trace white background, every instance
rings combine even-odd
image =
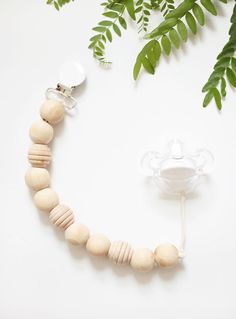
[[[101,18],[101,9],[98,1],[78,1],[65,7],[60,13],[46,5],[43,0],[2,1],[0,8],[0,71],[1,105],[0,128],[1,155],[0,178],[1,183],[0,256],[0,319],[18,319],[131,318],[232,319],[236,318],[235,290],[236,248],[236,188],[236,111],[234,94],[230,88],[221,115],[212,103],[206,110],[201,107],[202,99],[201,88],[211,71],[216,57],[226,40],[233,1],[227,5],[219,4],[219,17],[207,17],[207,26],[169,59],[162,59],[155,76],[142,75],[139,82],[135,84],[132,79],[132,69],[135,57],[142,45],[134,25],[110,46],[107,53],[114,63],[111,70],[102,70],[93,59],[87,47],[92,28]],[[149,149],[163,150],[168,140],[174,137],[180,137],[192,151],[199,147],[209,148],[215,156],[215,166],[207,182],[199,190],[197,195],[187,201],[188,237],[185,263],[173,270],[157,269],[149,274],[140,274],[127,267],[115,266],[105,259],[89,257],[83,249],[69,247],[64,241],[63,233],[49,225],[47,215],[39,212],[34,207],[31,195],[24,183],[24,173],[28,166],[26,156],[29,145],[28,129],[31,123],[39,117],[38,110],[44,98],[45,89],[57,84],[59,66],[69,58],[77,58],[87,70],[87,83],[80,91],[78,110],[73,116],[67,116],[63,124],[57,127],[53,146],[52,185],[60,195],[61,201],[72,207],[79,221],[86,223],[92,231],[105,233],[110,239],[127,239],[134,247],[145,246],[154,249],[158,243],[169,241],[177,245],[179,240],[179,203],[174,200],[168,200],[148,185],[140,169],[140,156]]]

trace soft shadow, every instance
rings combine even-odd
[[[163,281],[167,281],[171,280],[185,270],[185,267],[183,263],[182,262],[172,268],[165,268],[157,267],[157,271],[159,276]]]
[[[84,246],[79,247],[77,246],[72,245],[68,243],[66,243],[68,248],[69,252],[74,259],[79,260],[87,258],[88,253],[87,252]]]
[[[38,215],[37,213],[39,220],[40,218],[40,222],[44,224],[45,226],[49,226],[49,224],[48,213],[46,212],[41,211],[37,209],[36,208],[36,212],[38,212]]]
[[[51,224],[53,231],[58,240],[62,241],[60,242],[65,242],[65,238],[64,231],[61,229],[57,227],[51,223],[50,222],[49,220],[50,225]]]

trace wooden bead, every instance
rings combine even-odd
[[[37,208],[43,211],[50,212],[53,208],[57,206],[59,202],[59,200],[58,196],[55,191],[54,191],[50,188],[46,188],[37,192],[34,196],[34,201]]]
[[[48,166],[51,160],[51,153],[50,149],[47,145],[41,144],[33,144],[30,148],[28,154],[28,159],[32,166],[35,167],[44,168]]]
[[[27,185],[31,188],[36,191],[38,191],[42,189],[47,188],[49,185],[50,180],[49,173],[46,169],[42,168],[30,168],[26,173],[25,177],[25,181]]]
[[[152,251],[146,248],[144,248],[134,249],[133,254],[131,260],[131,265],[134,269],[139,271],[146,272],[151,271],[154,266],[154,255]]]
[[[88,240],[86,246],[87,251],[93,255],[100,256],[107,255],[108,252],[110,247],[110,243],[109,239],[105,236],[101,234],[95,234],[97,235],[92,235]]]
[[[64,205],[57,205],[57,206],[53,208],[50,212],[49,217],[50,221],[56,226],[60,228],[65,229],[74,223],[74,215],[71,209],[68,207]]]
[[[70,244],[75,245],[82,245],[86,244],[89,238],[89,230],[86,225],[75,223],[74,223],[68,227],[65,232],[65,238]]]
[[[61,102],[54,100],[46,100],[42,105],[40,111],[41,116],[44,120],[53,125],[59,123],[64,117],[64,113],[65,113],[63,104]]]
[[[177,264],[179,258],[179,254],[178,250],[174,245],[170,244],[162,244],[156,248],[154,253],[156,262],[162,267],[172,267]]]
[[[128,243],[121,241],[116,241],[111,244],[108,254],[109,258],[114,262],[118,264],[129,264],[131,260],[132,254],[133,252],[131,247]]]
[[[32,125],[30,128],[30,136],[33,142],[36,143],[43,144],[47,144],[52,140],[53,136],[53,127],[49,124],[46,122],[42,120],[40,120],[36,122],[32,124]]]

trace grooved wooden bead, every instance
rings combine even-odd
[[[170,244],[164,244],[160,245],[156,248],[154,253],[156,262],[162,267],[172,267],[176,265],[178,261],[179,257],[179,253],[177,248],[174,245]]]
[[[65,113],[63,104],[61,102],[54,100],[46,100],[42,105],[40,111],[41,116],[44,120],[53,125],[59,123],[64,117],[64,113]]]
[[[36,143],[43,144],[47,144],[52,140],[53,136],[53,127],[49,124],[46,122],[42,120],[40,120],[36,122],[32,124],[32,125],[30,128],[30,136],[33,142]]]
[[[116,241],[111,244],[108,254],[109,258],[114,262],[118,264],[129,264],[131,260],[132,254],[133,252],[131,246],[126,242],[120,241]]]
[[[53,208],[50,212],[49,217],[50,221],[56,226],[60,228],[65,229],[74,223],[74,216],[72,210],[68,207],[64,205],[57,205],[57,206]]]
[[[49,173],[46,169],[42,168],[30,168],[26,173],[25,177],[25,181],[27,185],[31,188],[36,191],[38,191],[44,188],[47,188],[49,185],[50,180]]]
[[[154,256],[152,251],[146,248],[144,248],[134,249],[133,254],[131,260],[131,265],[134,269],[139,271],[146,272],[151,271],[154,266]]]
[[[59,202],[59,200],[58,196],[55,191],[54,191],[50,188],[46,188],[37,192],[34,196],[34,201],[37,208],[43,211],[50,212],[53,208],[57,206]]]
[[[99,256],[107,255],[108,252],[110,247],[110,243],[109,239],[105,236],[101,234],[95,234],[97,235],[92,235],[88,240],[86,246],[86,250],[87,248],[88,252],[94,255]]]
[[[28,159],[32,166],[35,167],[44,168],[48,166],[51,160],[51,153],[50,149],[47,145],[41,144],[33,144],[30,148],[28,154]]]
[[[73,223],[66,229],[65,234],[65,239],[70,243],[73,245],[83,245],[87,243],[89,236],[89,229],[84,225],[83,224]]]

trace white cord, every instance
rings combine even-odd
[[[186,213],[185,204],[186,198],[185,194],[181,194],[180,200],[181,216],[181,228],[180,245],[179,254],[180,258],[183,258],[185,254],[184,251],[185,251],[186,235]]]

